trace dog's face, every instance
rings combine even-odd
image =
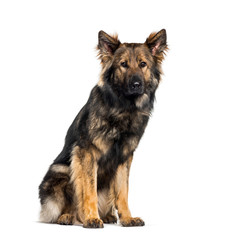
[[[127,97],[140,97],[145,94],[148,94],[156,89],[160,81],[161,67],[161,63],[164,57],[164,51],[167,50],[166,37],[166,30],[161,30],[160,32],[151,34],[143,44],[139,43],[121,43],[116,36],[110,36],[101,30],[99,33],[99,45],[98,43],[99,54],[103,68],[103,73],[108,73],[108,82],[115,91]],[[104,79],[101,78],[100,84],[103,84]]]

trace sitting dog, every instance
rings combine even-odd
[[[128,205],[128,179],[134,152],[144,132],[152,110],[155,97],[155,93],[161,79],[161,65],[167,48],[166,33],[164,29],[156,33],[151,33],[144,43],[121,43],[116,36],[111,36],[100,30],[98,36],[98,55],[101,61],[102,69],[99,81],[93,89],[87,102],[78,114],[68,130],[63,149],[50,167],[39,187],[39,195],[41,203],[40,221],[63,224],[73,224],[80,221],[85,228],[102,228],[104,223],[117,223],[117,215],[122,226],[144,226],[144,220],[132,217]]]

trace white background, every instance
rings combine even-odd
[[[1,169],[0,174],[1,239],[113,239],[117,238],[164,239],[227,239],[227,155],[226,151],[227,133],[227,75],[226,58],[227,54],[226,11],[225,1],[142,1],[97,1],[50,1],[46,0],[32,1],[0,1],[0,122]],[[76,226],[62,226],[38,223],[39,204],[38,195],[38,187],[49,166],[62,148],[66,131],[81,107],[85,104],[91,89],[98,81],[100,68],[95,49],[99,29],[111,34],[117,32],[122,42],[144,42],[151,32],[163,29],[167,30],[168,42],[170,50],[163,65],[165,75],[157,93],[157,100],[152,117],[135,155],[130,177],[130,187],[129,202],[132,214],[143,218],[147,226],[140,228],[124,228],[117,225],[105,225],[105,229],[89,230]]]

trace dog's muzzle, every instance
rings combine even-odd
[[[139,95],[143,94],[144,90],[144,84],[142,79],[137,75],[134,75],[130,78],[129,83],[129,94],[132,95]]]

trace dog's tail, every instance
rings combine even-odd
[[[56,223],[60,215],[64,214],[64,210],[69,208],[72,204],[71,202],[73,198],[72,189],[69,183],[70,178],[69,173],[69,167],[65,165],[61,164],[54,164],[51,165],[42,182],[39,187],[39,196],[41,204],[40,219],[41,222],[52,223]]]

